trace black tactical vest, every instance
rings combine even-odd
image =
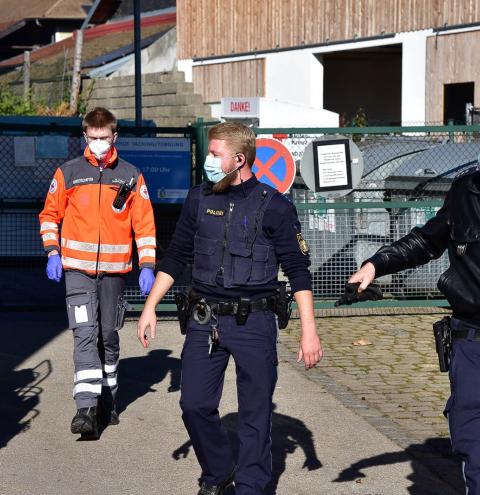
[[[262,224],[265,211],[276,190],[259,182],[246,198],[231,200],[227,194],[200,194],[199,207],[197,217],[197,229],[194,241],[194,262],[192,275],[194,280],[212,286],[223,280],[223,287],[228,288],[243,286],[252,286],[266,284],[277,279],[278,265],[273,244],[263,235]]]

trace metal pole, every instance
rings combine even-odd
[[[24,98],[27,102],[30,98],[30,53],[27,49],[24,53],[23,73],[24,79],[24,88],[23,95],[24,93]]]
[[[141,0],[134,0],[134,43],[135,77],[135,123],[136,127],[140,127],[142,123],[142,92],[141,69],[141,9],[140,4]]]

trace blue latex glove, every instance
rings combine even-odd
[[[59,254],[49,255],[46,269],[46,273],[48,278],[56,282],[60,282],[62,275],[62,264],[61,259]]]
[[[142,268],[140,273],[139,280],[139,284],[142,296],[144,296],[149,294],[151,290],[155,280],[154,271],[150,268]]]

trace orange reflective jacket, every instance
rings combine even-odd
[[[47,195],[44,208],[39,216],[41,226],[40,231],[46,252],[57,250],[61,253],[63,268],[79,270],[91,274],[102,272],[113,273],[126,273],[132,269],[132,229],[135,236],[139,257],[140,268],[147,267],[154,268],[156,241],[153,211],[143,176],[137,168],[118,157],[114,147],[104,163],[98,163],[87,147],[83,156],[67,162],[56,170]],[[134,186],[129,194],[123,207],[118,210],[112,206],[121,185],[130,182],[133,177]],[[61,223],[61,247],[60,249],[59,229]]]

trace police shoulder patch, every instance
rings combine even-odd
[[[309,247],[307,242],[303,237],[301,233],[297,233],[296,235],[299,248],[302,253],[302,254],[307,255],[309,252]]]

